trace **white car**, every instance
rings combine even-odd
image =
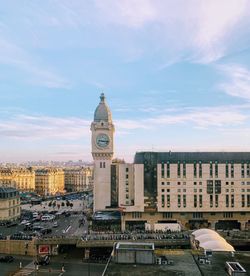
[[[41,218],[42,221],[50,221],[55,219],[55,216],[53,215],[43,215]]]
[[[25,224],[29,222],[27,220],[23,220],[19,223],[22,225],[23,225]]]

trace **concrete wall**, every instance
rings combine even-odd
[[[36,256],[36,246],[34,242],[34,240],[30,241],[18,240],[0,240],[0,253],[7,254],[11,254],[9,255],[16,254],[21,255]]]

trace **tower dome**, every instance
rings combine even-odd
[[[94,122],[106,121],[107,122],[112,122],[112,119],[111,112],[107,104],[106,105],[105,97],[104,93],[101,93],[100,98],[100,102],[95,111],[94,116]]]

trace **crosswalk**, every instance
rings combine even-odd
[[[24,276],[29,275],[33,272],[35,271],[35,266],[33,262],[30,263],[24,267],[22,268],[13,275],[14,276]]]
[[[23,268],[21,269],[12,276],[27,276],[31,274],[34,270],[35,269]]]
[[[35,270],[35,266],[32,261],[31,263],[26,266],[18,271],[14,274],[12,275],[15,276],[27,276],[32,274],[36,269]],[[44,268],[39,268],[39,270],[38,271],[42,273],[58,273],[59,276],[63,275],[63,274],[65,271],[61,269],[62,270],[58,269]]]

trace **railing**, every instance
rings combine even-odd
[[[66,244],[75,244],[77,248],[78,247],[112,247],[114,243],[119,241],[136,242],[151,242],[155,244],[157,246],[162,246],[166,245],[173,246],[173,245],[186,246],[190,245],[190,240],[188,239],[139,239],[135,240],[131,239],[120,239],[122,240],[114,239],[92,239],[86,240],[82,238],[76,237],[49,237],[47,238],[42,238],[35,240],[35,244],[39,245],[40,244],[51,244],[55,245]]]

